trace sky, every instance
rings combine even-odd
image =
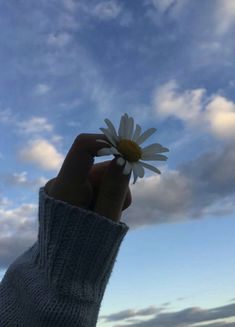
[[[106,127],[104,119],[108,117],[118,129],[121,116],[126,112],[145,130],[154,126],[158,130],[145,142],[145,146],[157,142],[170,149],[167,162],[149,162],[161,170],[161,175],[145,169],[145,176],[132,186],[133,176],[130,185],[132,200],[131,206],[123,212],[122,219],[130,228],[121,245],[115,265],[102,302],[97,327],[203,327],[235,327],[235,282],[234,278],[235,262],[235,193],[235,64],[234,60],[235,0],[67,0],[40,0],[33,2],[28,0],[0,1],[0,217],[0,280],[13,261],[36,241],[38,226],[38,201],[39,189],[50,179],[56,176],[75,138],[82,133],[101,133],[99,128]],[[94,162],[112,160],[113,156],[97,157]]]

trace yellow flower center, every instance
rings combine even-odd
[[[133,141],[125,139],[123,139],[118,142],[117,147],[118,151],[122,154],[127,161],[132,162],[137,162],[141,157],[141,148]]]

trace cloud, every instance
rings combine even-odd
[[[172,8],[176,6],[177,6],[177,1],[173,0],[150,0],[145,3],[150,4],[152,4],[154,7],[156,9],[162,13],[163,13],[171,7]]]
[[[92,13],[93,15],[101,20],[108,20],[116,18],[121,12],[122,10],[121,5],[117,2],[113,0],[110,0],[106,1],[102,1],[97,4],[92,11]]]
[[[18,155],[19,159],[25,163],[29,163],[36,164],[36,165],[44,170],[58,170],[61,166],[64,159],[64,156],[56,150],[56,148],[48,141],[44,139],[35,139],[37,140],[29,141],[28,144],[23,149],[19,150]]]
[[[179,86],[175,80],[170,80],[169,82],[163,85],[156,89],[154,96],[153,105],[154,103],[154,109],[156,113],[163,117],[173,116],[178,118],[186,122],[192,123],[199,122],[200,120],[202,105],[202,99],[205,93],[205,89],[186,90],[186,91],[180,93],[178,90]]]
[[[209,132],[217,138],[224,140],[235,140],[235,104],[224,97],[216,94],[210,97],[206,95],[206,90],[202,88],[191,90],[187,90],[180,92],[178,83],[174,80],[172,80],[161,86],[155,90],[153,100],[153,109],[156,116],[164,118],[169,117],[174,117],[182,121],[191,127],[204,129],[204,131]]]
[[[76,6],[76,4],[74,0],[62,0],[62,1],[64,5],[67,10],[73,12],[75,10]]]
[[[136,310],[131,309],[120,311],[120,312],[109,315],[104,315],[99,317],[100,319],[104,319],[108,322],[109,321],[117,321],[127,319],[138,316],[147,316],[159,313],[160,312],[164,309],[162,308],[157,308],[154,306],[150,306],[152,307],[144,308],[146,309]]]
[[[10,187],[25,187],[33,189],[35,189],[35,190],[42,186],[44,186],[48,179],[42,176],[38,178],[34,179],[28,179],[27,173],[28,172],[24,171],[20,173],[0,173],[0,180],[3,185],[5,185],[9,188]]]
[[[153,225],[161,223],[171,223],[184,221],[188,219],[197,219],[212,216],[222,217],[231,214],[235,211],[235,199],[234,195],[235,183],[235,173],[234,175],[235,160],[234,145],[228,144],[222,148],[212,151],[204,153],[192,160],[181,164],[174,170],[167,170],[160,175],[155,175],[138,181],[138,187],[130,185],[133,198],[132,206],[127,211],[122,219],[133,229],[143,226]]]
[[[170,311],[162,313],[163,312],[157,312],[154,318],[148,320],[135,322],[128,325],[128,326],[133,327],[154,327],[158,326],[163,327],[193,327],[197,322],[197,327],[207,326],[214,327],[234,327],[235,323],[228,323],[219,321],[215,323],[215,320],[222,320],[220,319],[235,317],[235,304],[230,304],[224,306],[207,309],[203,309],[199,307],[191,307],[181,310],[173,312]],[[119,318],[124,320],[125,319],[133,318],[139,315],[139,311],[133,310],[126,310],[121,312],[107,316],[106,317],[106,321],[116,321],[118,316]],[[123,327],[127,325],[123,325],[115,325],[115,327]],[[213,322],[208,325],[206,325],[205,322]],[[154,315],[154,310],[152,312]]]
[[[0,109],[0,125],[1,123],[5,124],[6,122],[6,124],[13,123],[16,121],[16,114],[15,116],[10,108],[5,108],[7,109]]]
[[[37,84],[34,88],[34,94],[39,95],[43,95],[47,94],[50,90],[50,86],[44,83],[41,83]]]
[[[47,40],[47,44],[58,47],[65,47],[72,40],[72,36],[69,33],[65,32],[60,32],[62,33],[54,34],[52,33],[48,35]]]
[[[29,119],[18,123],[17,122],[17,126],[21,129],[19,131],[22,133],[39,133],[45,131],[52,131],[54,127],[53,126],[52,124],[48,123],[47,118],[43,117],[33,117]]]
[[[0,193],[0,206],[4,207],[8,206],[12,204],[12,201],[8,199],[9,198],[2,196]]]
[[[221,96],[214,96],[212,100],[210,102],[206,107],[206,111],[205,113],[210,124],[211,129],[214,134],[219,138],[226,139],[235,139],[235,104],[232,102]]]
[[[166,23],[165,18],[166,20],[166,15],[169,19],[169,17],[174,20],[179,18],[182,11],[185,7],[187,3],[187,0],[175,1],[177,0],[145,0],[143,3],[146,8],[145,16],[151,20],[154,24],[158,25],[162,25]]]
[[[10,209],[6,209],[0,208],[0,268],[5,269],[17,257],[21,254],[36,241],[37,234],[36,232],[38,225],[36,218],[38,209],[38,205],[30,203],[26,203],[14,208]]]
[[[215,3],[215,31],[218,36],[221,36],[228,32],[235,22],[235,4],[234,0],[225,0],[227,1],[221,0],[217,0]]]

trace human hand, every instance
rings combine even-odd
[[[115,221],[119,221],[121,218],[122,211],[129,207],[132,201],[129,185],[131,174],[127,175],[122,174],[123,167],[116,164],[117,156],[111,161],[102,162],[94,165],[94,158],[99,150],[105,147],[109,147],[107,144],[96,142],[97,139],[101,139],[109,143],[109,141],[104,134],[89,134],[83,133],[76,138],[69,151],[65,159],[57,177],[48,181],[45,186],[45,190],[48,195],[76,206],[91,210]]]

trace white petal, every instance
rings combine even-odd
[[[138,161],[142,166],[157,173],[161,174],[160,170],[153,166],[140,161]]]
[[[118,165],[123,166],[123,165],[125,162],[125,160],[121,157],[119,157],[117,161],[116,161]]]
[[[133,184],[135,184],[137,180],[138,176],[138,174],[137,170],[135,166],[133,166],[133,171],[134,179]]]
[[[116,142],[118,139],[118,138],[115,127],[114,126],[110,120],[106,118],[105,121],[107,125],[108,126],[110,131],[115,138]]]
[[[153,160],[165,161],[169,158],[167,156],[159,154],[142,154],[141,159],[144,160],[150,161]]]
[[[143,178],[144,174],[144,169],[141,165],[141,163],[140,165],[137,161],[137,163],[134,163],[133,166],[133,170],[135,169],[137,173],[140,178]]]
[[[111,150],[110,148],[103,148],[98,151],[97,152],[97,156],[110,155],[111,153],[112,155]]]
[[[115,155],[121,155],[117,149],[113,147],[111,147],[111,153]]]
[[[131,172],[132,166],[127,160],[123,171],[124,176],[125,175],[127,175]]]
[[[128,129],[127,133],[126,138],[131,140],[132,138],[134,125],[134,121],[133,117],[130,117],[128,120]]]
[[[140,125],[138,124],[136,124],[136,128],[132,139],[133,141],[137,141],[136,140],[140,135],[142,130]]]
[[[101,142],[109,145],[111,144],[107,142],[107,141],[99,139],[97,139],[96,142]]]
[[[167,152],[166,149],[167,148],[162,147],[159,143],[156,143],[152,144],[148,146],[141,149],[143,154],[153,154],[158,153]]]
[[[164,147],[162,147],[161,152],[169,152],[170,150],[168,148]]]
[[[108,129],[100,128],[100,129],[105,135],[114,146],[116,146],[116,141],[114,137]]]
[[[125,118],[124,114],[121,118],[120,124],[119,126],[118,133],[119,137],[124,138],[124,132],[125,122]]]
[[[136,142],[139,146],[141,144],[154,133],[158,130],[155,128],[151,128],[147,130],[136,140]]]
[[[127,139],[128,133],[128,127],[129,123],[128,125],[129,120],[128,115],[129,114],[125,113],[124,118],[124,131],[123,136],[126,140]]]

